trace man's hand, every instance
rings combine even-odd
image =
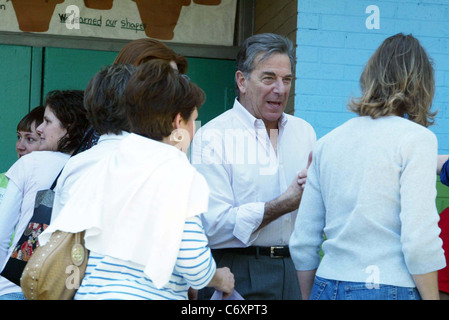
[[[285,214],[293,211],[298,209],[302,196],[305,186],[307,178],[307,173],[312,161],[312,152],[310,152],[309,155],[307,167],[297,174],[286,191],[277,198],[265,204],[265,210],[264,217],[261,224],[257,230],[259,230],[264,227],[271,222],[275,220]]]
[[[308,170],[312,162],[313,156],[312,152],[309,153],[308,163],[306,169],[303,169],[298,175],[298,183],[302,188],[303,189],[305,188],[305,184],[306,184]]]

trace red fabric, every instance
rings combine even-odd
[[[439,290],[445,292],[449,293],[449,268],[448,266],[449,262],[448,257],[449,259],[449,208],[445,208],[440,214],[439,226],[441,230],[440,236],[443,242],[443,248],[445,252],[446,262],[446,267],[438,271],[438,278]]]

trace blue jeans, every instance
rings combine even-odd
[[[13,293],[5,294],[0,296],[0,300],[26,300],[25,295],[24,297],[23,293],[17,292],[18,293]]]
[[[331,280],[322,278],[316,276],[312,289],[310,300],[421,300],[420,296],[417,289],[412,287],[401,287],[381,284],[377,285],[373,285],[359,282],[352,282]]]

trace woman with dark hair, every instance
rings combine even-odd
[[[427,127],[432,124],[435,113],[431,111],[435,84],[433,67],[426,52],[417,39],[410,35],[397,34],[386,39],[369,60],[360,78],[362,97],[350,102],[350,109],[359,115],[334,130],[320,140],[315,147],[313,157],[290,245],[290,251],[298,273],[298,278],[304,299],[438,299],[437,271],[445,266],[445,259],[439,234],[438,217],[435,201],[436,194],[437,138]],[[323,253],[322,261],[319,253],[321,244]]]
[[[176,53],[165,44],[157,40],[149,38],[143,38],[141,39],[133,40],[123,47],[115,59],[114,64],[124,64],[137,66],[148,61],[155,59],[161,59],[169,62],[172,67],[180,73],[185,74],[188,68],[188,62],[185,57]],[[88,149],[97,143],[101,135],[97,131],[93,130],[89,133],[89,138],[86,144],[83,148],[83,150]]]
[[[99,136],[98,143],[90,148],[70,158],[58,179],[58,182],[54,190],[55,194],[52,215],[52,221],[56,218],[62,208],[70,197],[70,190],[75,181],[92,165],[115,149],[123,138],[129,134],[129,126],[124,103],[124,93],[127,81],[135,71],[136,67],[132,65],[124,64],[116,64],[109,66],[105,66],[96,74],[92,77],[87,86],[84,95],[84,106],[87,112],[87,117],[92,127]]]
[[[46,99],[46,106],[43,123],[36,129],[41,138],[41,143],[40,150],[45,150],[56,151],[68,154],[72,154],[79,146],[86,132],[87,123],[86,120],[86,113],[80,109],[80,100],[82,103],[84,96],[84,92],[80,90],[74,90],[72,91],[53,91],[48,93]]]
[[[125,92],[125,102],[131,133],[121,141],[118,148],[90,168],[72,187],[72,195],[56,219],[38,239],[43,244],[47,242],[52,232],[59,230],[70,232],[85,231],[85,246],[90,251],[87,270],[74,299],[164,299],[177,300],[188,299],[188,288],[199,289],[209,285],[227,294],[233,293],[234,279],[228,268],[217,268],[211,254],[199,215],[207,209],[209,192],[206,181],[190,164],[183,150],[193,137],[198,108],[204,103],[205,93],[187,78],[174,70],[168,61],[154,59],[139,66],[128,82]]]
[[[36,130],[41,139],[39,151],[35,151],[22,157],[7,171],[6,175],[9,180],[7,189],[3,200],[0,206],[0,268],[4,269],[11,256],[24,261],[28,255],[17,243],[25,232],[30,232],[31,242],[36,241],[38,234],[47,226],[41,226],[37,231],[30,224],[30,220],[33,216],[36,193],[41,190],[49,189],[67,161],[81,143],[88,124],[86,117],[86,112],[83,105],[83,91],[74,90],[72,91],[52,91],[46,96],[44,117],[42,123]],[[20,287],[0,276],[0,299],[20,299],[23,295]],[[10,247],[10,240],[14,231],[14,238]]]

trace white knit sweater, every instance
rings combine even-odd
[[[317,275],[324,278],[344,281],[371,282],[408,287],[415,287],[411,274],[422,274],[444,268],[445,261],[438,225],[439,216],[435,205],[436,189],[437,142],[435,135],[428,129],[404,118],[392,116],[374,120],[369,117],[355,117],[319,140],[314,150],[314,159],[308,173],[308,179],[299,210],[294,233],[290,241],[290,248],[297,270],[312,270],[318,267]],[[319,250],[321,243],[324,256],[320,262]],[[323,243],[323,231],[327,239]]]

